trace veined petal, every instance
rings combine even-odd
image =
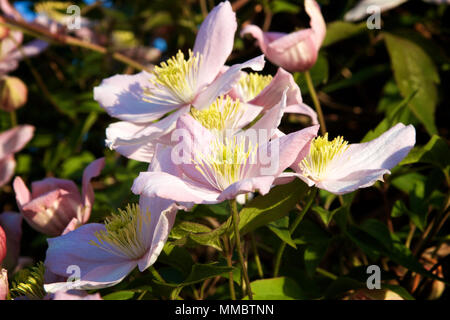
[[[227,69],[224,73],[217,77],[205,90],[200,93],[193,103],[196,108],[200,110],[207,108],[215,101],[218,96],[223,95],[230,91],[235,83],[240,80],[241,74],[241,70],[245,68],[250,68],[256,71],[261,71],[265,64],[264,55],[262,55],[241,64],[236,64]]]
[[[144,123],[156,120],[175,109],[183,105],[166,102],[165,96],[160,98],[157,104],[144,101],[145,95],[145,90],[149,90],[152,86],[151,79],[154,76],[144,71],[143,71],[134,75],[117,75],[103,80],[100,86],[94,88],[94,98],[109,115],[124,121],[130,121],[136,123]]]
[[[219,201],[222,201],[231,199],[235,199],[237,195],[246,193],[251,192],[259,191],[263,195],[267,194],[270,190],[275,178],[274,176],[261,176],[257,177],[252,177],[241,180],[236,182],[229,186],[222,192],[218,198]]]
[[[233,48],[234,41],[234,37],[237,27],[236,17],[229,2],[227,1],[219,4],[210,12],[202,24],[197,35],[193,51],[202,55],[202,61],[198,76],[198,85],[200,87],[213,81],[225,63]]]

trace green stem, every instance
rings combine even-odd
[[[252,294],[250,282],[246,266],[245,265],[243,254],[239,230],[239,216],[237,208],[237,204],[235,199],[231,200],[230,199],[230,204],[232,212],[232,217],[234,228],[235,238],[236,244],[236,248],[238,252],[238,255],[241,268],[241,272],[243,276],[246,286],[249,299],[249,300],[253,300],[253,294]]]
[[[10,113],[11,127],[13,127],[17,126],[17,118],[15,110],[11,111]]]
[[[333,280],[336,280],[338,277],[335,275],[331,273],[326,270],[319,267],[317,267],[316,270],[316,272],[320,274]]]
[[[227,266],[231,268],[232,266],[232,254],[230,246],[230,240],[228,236],[229,235],[225,235],[223,240],[224,244],[224,254],[227,262]],[[234,287],[233,273],[231,270],[229,273],[228,283],[229,285],[230,296],[232,300],[236,300],[235,288]]]
[[[151,273],[155,278],[156,279],[161,282],[163,283],[167,283],[166,282],[154,267],[155,266],[151,266],[149,269]]]
[[[290,235],[292,235],[304,217],[306,213],[307,213],[313,202],[317,193],[317,188],[312,188],[310,192],[306,201],[306,205],[305,206],[296,218],[290,227],[289,230]],[[286,246],[286,242],[282,242],[279,249],[278,248],[277,254],[275,260],[274,273],[274,277],[278,276],[281,263],[282,256],[285,248]]]
[[[259,277],[262,279],[264,276],[264,275],[259,255],[256,244],[255,238],[253,233],[250,233],[251,242],[252,248],[254,255],[255,262],[257,267]]]
[[[310,95],[313,101],[316,110],[318,115],[320,126],[321,133],[323,136],[327,132],[324,118],[320,103],[312,81],[311,75],[310,75],[309,71],[305,71],[305,76]]]

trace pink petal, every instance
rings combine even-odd
[[[14,60],[21,60],[27,57],[31,57],[37,55],[43,51],[48,47],[48,43],[44,41],[36,39],[30,42],[18,49],[10,53],[8,58]]]
[[[32,182],[32,193],[30,197],[35,198],[47,193],[58,189],[62,189],[73,195],[80,203],[81,199],[79,196],[79,191],[77,185],[73,181],[69,180],[50,177],[39,181]]]
[[[22,206],[21,211],[25,219],[29,224],[32,227],[38,231],[48,235],[55,236],[60,235],[72,219],[73,218],[77,217],[78,211],[81,205],[79,202],[73,200],[70,193],[62,189],[58,189],[33,199]]]
[[[313,38],[317,51],[318,51],[325,37],[326,33],[326,25],[318,3],[314,0],[305,0],[305,9],[310,18],[310,26],[313,31]]]
[[[209,186],[204,185],[200,185],[194,182],[171,175],[164,172],[141,172],[137,178],[134,181],[132,188],[132,193],[139,195],[143,195],[151,198],[158,197],[175,201],[175,202],[198,203],[217,203],[218,191]]]
[[[100,86],[94,88],[94,98],[109,115],[124,121],[129,121],[137,123],[144,123],[156,120],[160,118],[167,113],[177,108],[182,107],[182,105],[175,105],[162,99],[159,103],[151,103],[143,100],[145,97],[144,89],[148,89],[152,86],[150,80],[152,75],[144,71],[134,75],[117,75],[103,80]]]
[[[131,261],[108,252],[91,244],[90,240],[96,240],[95,233],[101,230],[105,230],[104,225],[95,223],[84,225],[77,229],[62,236],[48,239],[49,247],[46,254],[45,265],[50,271],[60,276],[69,277],[68,267],[74,265],[79,267],[81,272],[81,278],[76,289],[86,289],[101,288],[111,286],[121,281],[137,265],[136,261]],[[47,292],[53,292],[65,289],[71,289],[72,283],[65,283],[46,284],[45,288]]]
[[[17,152],[23,148],[24,148],[26,144],[30,141],[33,136],[34,132],[34,127],[30,125],[22,125],[14,128],[1,133],[0,136],[0,159]]]
[[[207,108],[215,101],[218,96],[223,95],[227,93],[232,89],[234,84],[240,79],[241,75],[241,70],[245,68],[250,68],[256,71],[261,71],[265,64],[264,55],[262,55],[241,64],[236,64],[228,68],[224,73],[219,76],[204,90],[198,95],[193,104],[196,108],[201,110]]]
[[[84,208],[83,209],[83,213],[81,218],[81,222],[85,223],[89,220],[90,214],[94,200],[95,195],[91,183],[92,178],[96,177],[100,175],[101,171],[104,167],[105,163],[105,158],[103,157],[94,161],[88,165],[85,169],[83,173],[82,184],[82,196]]]
[[[267,130],[268,132],[272,132],[277,129],[280,123],[286,108],[286,102],[287,98],[286,93],[289,89],[286,87],[277,105],[273,105],[251,128],[253,130]],[[267,134],[267,138],[270,139],[271,135]],[[258,140],[258,143],[262,143],[261,140]]]
[[[152,236],[150,248],[147,253],[138,263],[139,270],[142,272],[150,266],[155,263],[166,242],[171,229],[172,229],[175,220],[177,209],[175,205],[171,205],[163,211],[156,212],[152,213],[152,220],[157,222],[155,222],[149,226],[149,230],[143,230],[147,233]]]
[[[17,177],[14,179],[13,186],[13,190],[14,188],[17,204],[20,210],[21,210],[22,206],[29,202],[31,199],[31,194],[25,184],[21,177]]]
[[[5,212],[0,215],[0,228],[3,228],[6,236],[6,245],[8,249],[5,257],[3,261],[3,264],[0,262],[0,265],[3,265],[7,270],[13,270],[17,263],[19,257],[20,249],[20,245],[22,234],[22,218],[21,214],[14,212]],[[0,257],[0,261],[3,260]]]
[[[7,156],[1,159],[0,160],[0,187],[8,183],[14,174],[16,163],[14,159],[13,155],[7,155]]]
[[[259,191],[263,195],[267,194],[270,190],[275,178],[274,176],[262,176],[258,177],[253,177],[244,179],[234,183],[226,188],[219,196],[217,200],[222,201],[231,199],[235,199],[237,195],[246,193],[251,192]]]
[[[108,146],[128,158],[145,162],[150,162],[153,156],[156,143],[163,139],[163,137],[175,128],[176,122],[179,116],[183,115],[189,111],[189,107],[184,107],[155,123],[138,124],[129,122],[119,122],[111,124],[106,130],[107,142]]]
[[[413,147],[415,143],[415,128],[411,125],[406,126],[400,123],[387,131],[379,137],[367,143],[355,144],[350,145],[345,153],[338,159],[330,164],[329,174],[318,186],[337,194],[341,194],[350,192],[359,188],[371,186],[378,180],[382,180],[384,174],[389,173],[391,169],[399,163],[409,152]]]
[[[201,26],[197,35],[193,51],[202,55],[201,67],[199,69],[198,85],[201,86],[210,83],[220,71],[232,51],[234,43],[234,37],[237,27],[236,17],[231,7],[230,3],[227,1],[219,4],[208,14]]]

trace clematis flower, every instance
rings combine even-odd
[[[258,191],[262,194],[268,193],[277,178],[285,169],[291,165],[301,151],[307,147],[316,134],[318,129],[317,125],[286,135],[276,137],[269,141],[271,135],[267,134],[265,141],[260,139],[257,144],[247,139],[245,134],[232,136],[231,138],[221,139],[190,116],[185,114],[178,120],[177,129],[185,133],[186,142],[182,150],[183,158],[177,159],[179,145],[169,146],[159,145],[148,172],[141,172],[134,182],[132,188],[133,193],[141,196],[141,201],[150,202],[154,199],[165,199],[184,206],[189,207],[196,203],[212,204],[235,198],[239,194]],[[262,155],[272,156],[266,159]]]
[[[107,138],[106,143],[112,149],[129,158],[141,161],[150,162],[157,142],[162,142],[175,127],[177,118],[190,111],[191,105],[200,110],[207,108],[220,96],[230,91],[234,83],[240,79],[240,69],[249,68],[258,71],[264,67],[264,57],[260,56],[243,63],[231,66],[225,72],[221,72],[227,59],[233,48],[234,36],[237,26],[235,14],[232,10],[230,3],[226,1],[221,3],[210,12],[201,26],[197,35],[193,50],[186,57],[181,51],[159,66],[155,67],[151,73],[143,72],[133,75],[117,75],[102,81],[101,85],[94,89],[94,98],[107,112],[111,116],[122,120],[109,126],[106,131]]]
[[[25,219],[32,227],[38,231],[48,235],[55,236],[60,235],[74,217],[78,220],[78,225],[86,223],[89,219],[94,199],[94,194],[93,189],[90,183],[91,179],[99,175],[104,166],[104,157],[94,161],[86,167],[83,173],[82,191],[81,196],[76,185],[73,181],[63,179],[49,178],[32,183],[32,192],[30,193],[22,179],[18,177],[14,180],[13,185],[18,206]]]
[[[11,178],[13,176],[16,163],[14,159],[14,153],[19,151],[30,141],[33,136],[34,132],[34,127],[30,125],[21,125],[7,131],[0,133],[0,187],[6,184]]]
[[[358,4],[344,15],[344,20],[349,21],[357,21],[362,19],[366,16],[374,13],[369,8],[375,6],[379,8],[380,12],[384,12],[392,9],[408,1],[409,0],[362,0],[357,3]],[[450,0],[424,0],[425,2],[437,4],[450,4]]]
[[[343,194],[351,192],[357,189],[371,186],[378,180],[383,181],[383,174],[390,174],[390,170],[406,156],[415,144],[415,128],[411,125],[406,126],[399,123],[377,138],[369,142],[349,145],[342,137],[338,137],[329,142],[327,133],[324,137],[318,137],[312,141],[309,153],[302,150],[291,168],[298,172],[298,177],[310,186],[315,186],[335,194]]]
[[[0,265],[8,270],[14,270],[14,269],[18,262],[20,250],[20,243],[22,235],[22,217],[19,213],[13,212],[5,212],[0,215],[0,229],[3,228],[4,233],[6,236],[6,249],[7,247],[6,255],[2,258],[0,252]]]
[[[241,35],[250,34],[256,39],[261,50],[267,58],[273,63],[291,72],[302,72],[310,69],[316,62],[319,50],[325,36],[326,30],[326,25],[322,15],[318,4],[313,0],[305,0],[305,9],[310,18],[310,28],[298,31],[288,34],[277,32],[263,32],[257,25],[248,25],[241,31]]]
[[[67,268],[72,265],[79,266],[81,274],[79,279],[75,283],[69,282],[52,283],[44,285],[46,292],[52,292],[70,289],[89,289],[113,286],[121,281],[137,266],[141,272],[153,264],[163,248],[174,222],[177,209],[172,207],[160,212],[142,211],[139,206],[135,205],[122,210],[106,219],[105,224],[92,223],[84,225],[71,232],[59,237],[48,239],[49,246],[46,255],[45,266],[51,272],[60,276],[67,276]]]

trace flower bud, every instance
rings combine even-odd
[[[10,112],[15,110],[21,107],[26,103],[27,99],[27,93],[28,93],[26,85],[20,79],[16,77],[7,76],[0,80],[0,108],[6,111]]]

